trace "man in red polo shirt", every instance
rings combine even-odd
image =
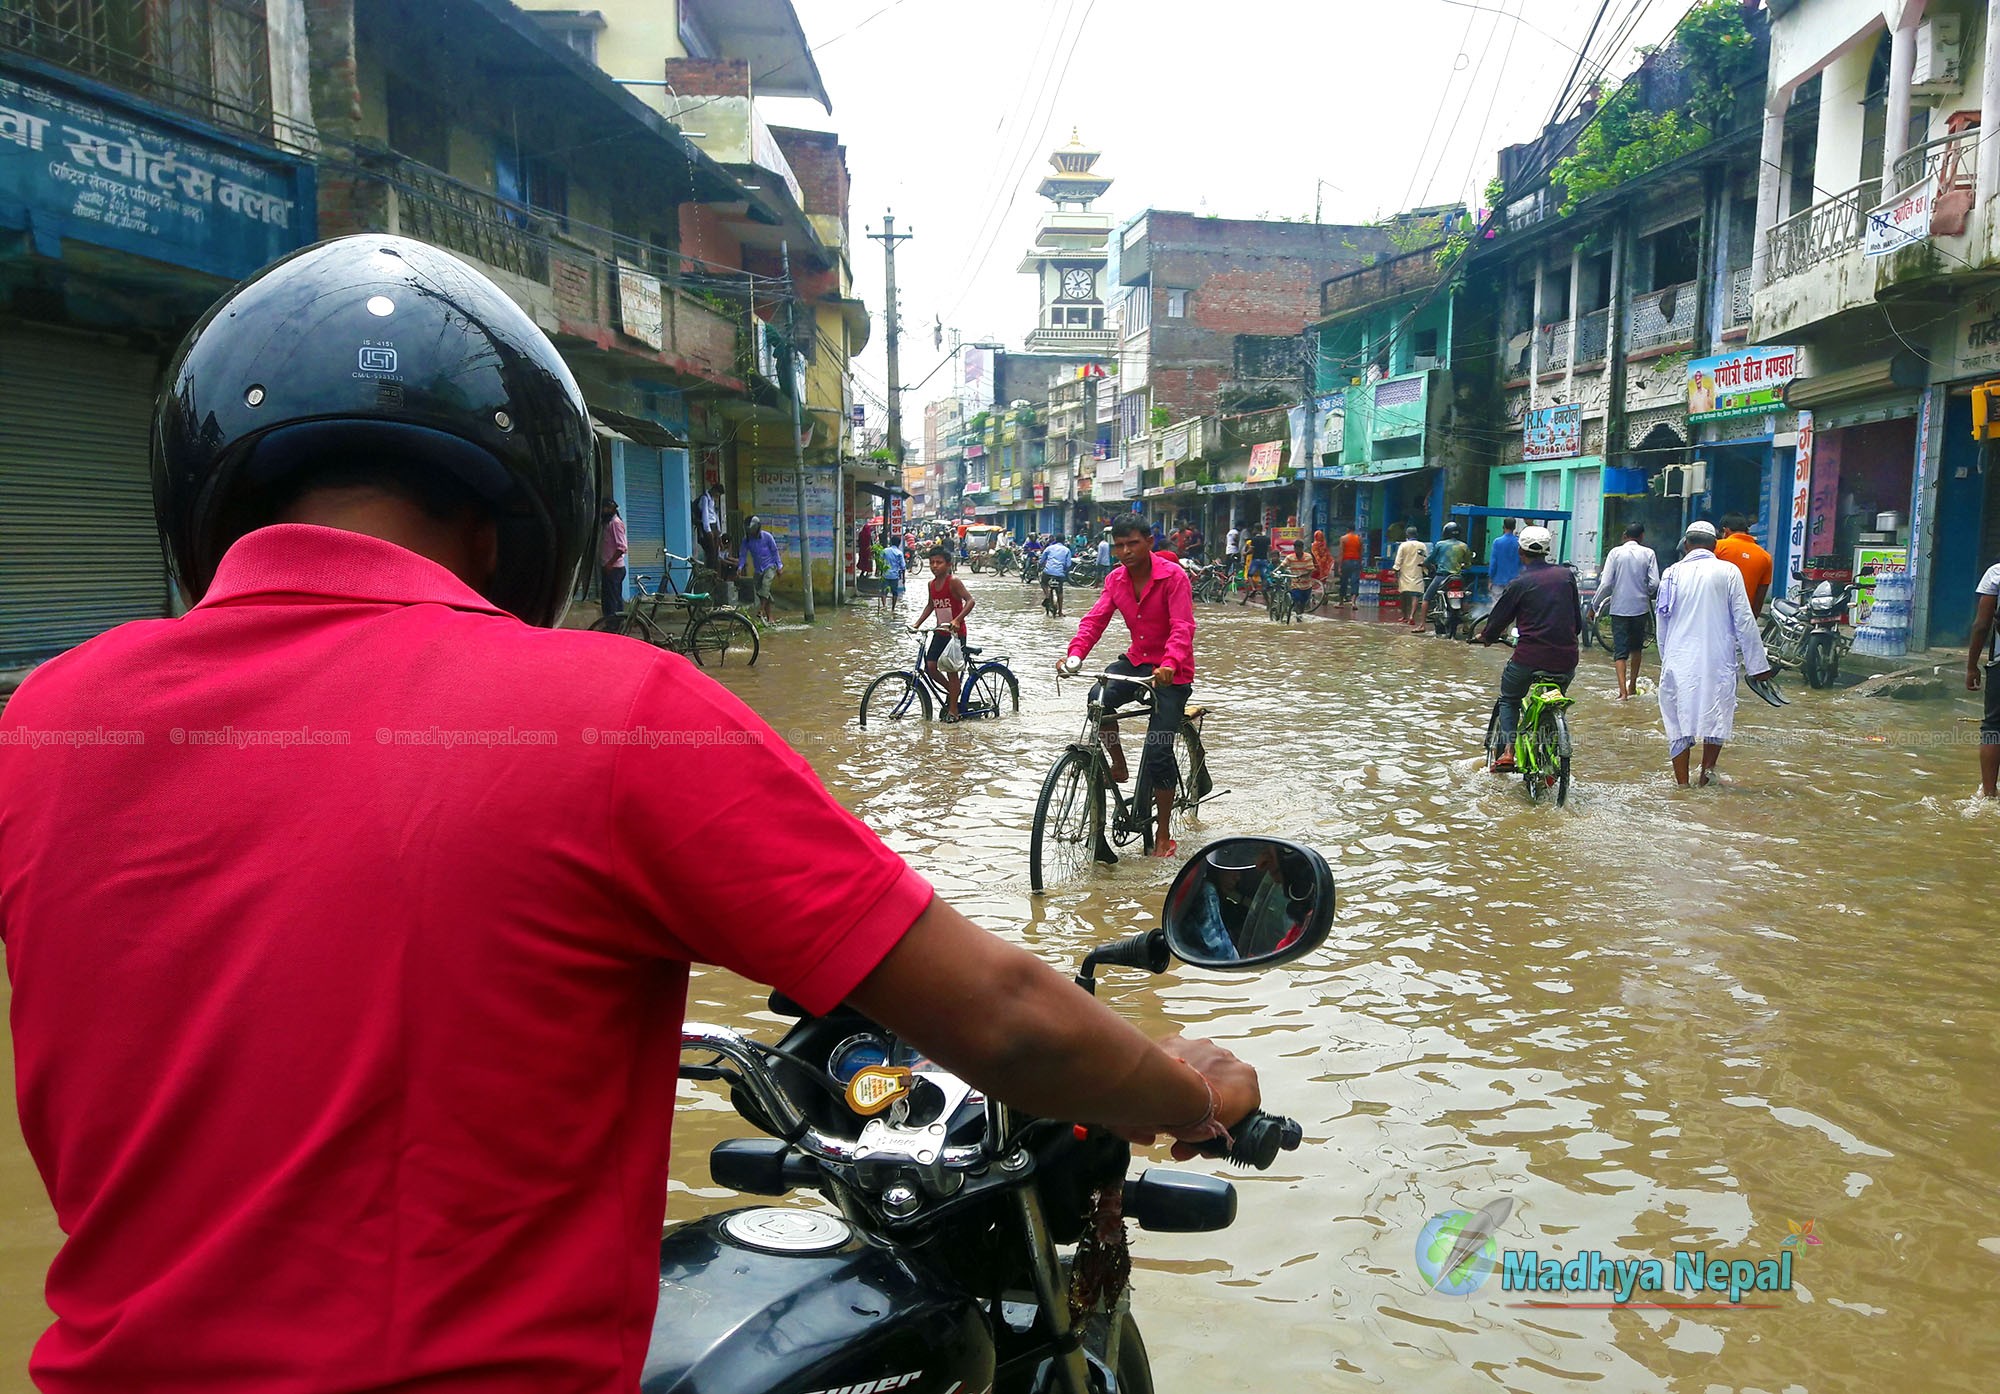
[[[0,716],[0,926],[10,979],[20,1121],[66,1237],[45,1289],[55,1317],[29,1367],[43,1390],[628,1392],[637,1387],[653,1317],[681,1019],[690,962],[711,962],[778,987],[818,1013],[847,1000],[982,1088],[1038,1114],[1192,1139],[1255,1106],[1255,1073],[1200,1041],[1155,1046],[1052,970],[960,917],[832,798],[767,725],[679,657],[615,636],[554,629],[592,547],[591,427],[575,380],[535,325],[480,274],[433,247],[376,235],[323,244],[269,268],[209,313],[172,365],[155,427],[155,496],[170,567],[192,611],[117,629],[39,668]],[[712,855],[718,845],[761,850],[749,866]]]
[[[1132,807],[1144,811],[1149,795],[1157,809],[1150,849],[1155,856],[1170,857],[1179,849],[1170,835],[1171,813],[1179,777],[1172,746],[1184,718],[1193,680],[1194,617],[1191,586],[1184,568],[1154,551],[1148,525],[1137,514],[1127,514],[1112,525],[1112,549],[1119,566],[1105,577],[1098,598],[1082,620],[1066,657],[1057,663],[1058,673],[1074,674],[1105,632],[1114,609],[1124,620],[1131,640],[1124,654],[1105,669],[1151,680],[1153,703]],[[1121,783],[1128,775],[1115,721],[1106,721],[1100,728],[1114,779]],[[1138,700],[1139,684],[1113,681],[1104,696],[1112,708]],[[1102,841],[1095,855],[1104,862],[1117,859]]]

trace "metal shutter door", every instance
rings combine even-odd
[[[0,332],[0,665],[50,656],[127,620],[164,615],[168,590],[153,512],[149,463],[150,417],[158,367],[150,357],[80,337]]]
[[[620,447],[624,464],[625,498],[629,574],[645,574],[656,588],[662,584],[665,521],[660,452],[654,448],[625,442]]]

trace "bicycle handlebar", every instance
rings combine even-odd
[[[1274,1162],[1279,1151],[1297,1150],[1302,1144],[1303,1128],[1295,1119],[1254,1110],[1232,1128],[1230,1139],[1217,1138],[1198,1146],[1197,1155],[1221,1159],[1260,1170],[1268,1169]]]

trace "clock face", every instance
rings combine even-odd
[[[1062,288],[1065,297],[1074,300],[1090,299],[1094,289],[1094,275],[1089,269],[1079,269],[1066,270],[1062,279]]]

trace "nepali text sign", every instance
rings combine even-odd
[[[1581,402],[1530,409],[1524,419],[1523,460],[1528,461],[1544,461],[1579,457],[1582,453],[1582,407]]]
[[[1177,463],[1190,457],[1191,423],[1183,423],[1168,430],[1162,437],[1160,448],[1160,458],[1162,464]]]
[[[1278,480],[1283,465],[1284,445],[1282,441],[1272,440],[1257,444],[1252,447],[1248,471],[1245,478],[1247,485],[1274,482]]]
[[[661,281],[656,277],[620,263],[617,272],[619,320],[620,331],[658,350],[664,349],[664,323]]]
[[[50,86],[0,74],[0,226],[25,227],[231,278],[242,277],[313,239],[316,222],[309,176],[274,154],[267,162],[246,157],[220,138],[210,139]]]
[[[1796,348],[1758,347],[1690,361],[1687,367],[1688,421],[1696,422],[1772,413],[1784,409],[1786,391],[1799,372],[1800,360]]]
[[[1868,212],[1863,247],[1864,255],[1869,258],[1880,257],[1927,241],[1930,234],[1936,180],[1924,179],[1916,186]]]
[[[798,477],[794,468],[757,466],[753,478],[753,497],[763,530],[774,535],[787,553],[796,554],[798,530]],[[834,535],[833,520],[838,471],[831,467],[816,467],[805,470],[805,500],[812,548],[819,558],[830,557]]]

